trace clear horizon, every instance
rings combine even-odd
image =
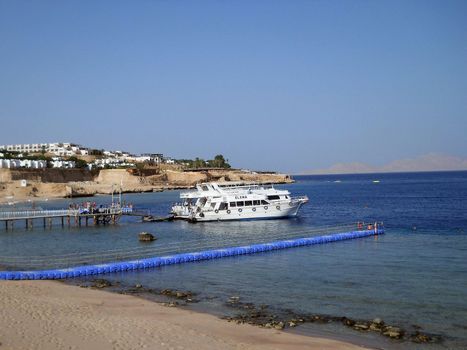
[[[359,162],[381,167],[397,160],[438,153],[467,158],[467,36],[467,3],[463,1],[362,1],[230,2],[208,1],[201,3],[100,1],[67,2],[57,1],[16,2],[0,0],[0,144],[50,142],[74,142],[95,148],[160,153],[176,158],[211,158],[222,153],[234,167],[297,173],[313,169],[329,168],[337,163]]]

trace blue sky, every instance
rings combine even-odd
[[[0,144],[59,141],[70,141],[106,149],[122,149],[134,152],[160,152],[177,158],[210,157],[223,153],[234,166],[295,172],[326,167],[338,162],[360,161],[380,165],[396,159],[437,152],[467,157],[467,1],[136,1],[26,1],[0,0]]]

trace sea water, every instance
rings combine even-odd
[[[290,190],[293,194],[309,196],[310,202],[303,207],[298,218],[287,220],[200,223],[192,224],[185,222],[141,223],[132,218],[125,218],[116,226],[35,228],[29,231],[18,225],[11,231],[0,230],[0,265],[6,268],[46,268],[60,265],[139,256],[150,256],[182,251],[195,251],[212,247],[270,241],[279,238],[317,235],[323,227],[359,221],[383,221],[386,229],[385,235],[341,242],[231,258],[104,276],[127,285],[141,284],[149,288],[190,290],[198,294],[206,310],[220,314],[226,311],[225,302],[229,296],[240,296],[242,301],[270,305],[279,310],[289,309],[299,313],[325,314],[360,319],[382,318],[385,322],[407,328],[417,324],[425,332],[442,335],[444,341],[439,344],[422,345],[388,340],[374,333],[361,333],[339,325],[306,324],[297,328],[300,332],[334,336],[339,335],[354,342],[391,349],[419,348],[432,349],[467,349],[467,172],[313,176],[297,176],[295,184],[279,186]],[[160,215],[166,214],[172,203],[178,200],[178,190],[159,193],[124,195],[125,200]],[[159,239],[146,245],[137,241],[137,232],[150,231]],[[46,208],[65,208],[71,200],[59,200],[35,204]],[[109,201],[108,195],[75,201],[89,200],[104,203]]]

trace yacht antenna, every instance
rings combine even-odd
[[[119,205],[122,206],[122,192],[123,180],[121,176],[120,188],[119,195]]]

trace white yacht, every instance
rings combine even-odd
[[[197,185],[195,190],[183,192],[179,195],[183,202],[174,205],[171,212],[176,219],[185,219],[191,221],[216,221],[250,219],[262,219],[292,217],[296,216],[301,206],[309,201],[307,196],[295,197],[291,197],[289,190],[279,190],[270,185],[246,184],[218,183],[202,183]]]

